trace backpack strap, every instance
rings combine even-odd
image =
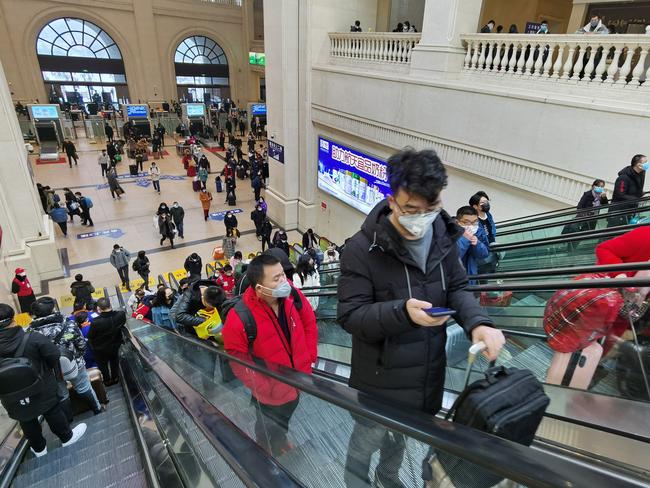
[[[299,312],[301,310],[303,305],[301,296],[297,289],[292,286],[291,289],[291,295],[294,301],[294,305]]]
[[[255,320],[252,314],[248,308],[244,303],[242,299],[235,304],[234,309],[239,317],[243,323],[245,332],[247,337],[249,353],[252,354],[253,344],[256,338],[257,334],[257,328]]]
[[[30,337],[30,333],[26,332],[24,332],[21,342],[19,346],[14,355],[14,358],[18,358],[23,356],[26,345]]]

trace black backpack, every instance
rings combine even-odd
[[[23,337],[20,344],[13,357],[0,359],[0,398],[5,405],[10,405],[15,408],[28,405],[30,403],[22,401],[41,392],[42,388],[42,376],[30,359],[23,356],[26,345],[32,333],[24,333]]]
[[[523,445],[530,446],[550,400],[545,393],[542,385],[529,370],[499,366],[490,368],[484,374],[484,378],[471,383],[458,397],[446,416],[446,420],[451,419],[455,422],[474,428]],[[481,468],[463,459],[445,452],[438,452],[437,457],[454,486],[461,488],[488,488],[500,482],[504,478],[489,471]]]

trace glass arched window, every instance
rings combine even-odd
[[[39,33],[37,41],[37,55],[62,56],[109,59],[122,59],[121,53],[116,43],[106,32],[96,25],[86,20],[73,18],[60,18],[49,23]]]
[[[175,51],[174,60],[179,99],[183,100],[208,103],[217,102],[230,96],[229,85],[229,70],[227,58],[222,48],[213,40],[205,36],[195,35],[186,38],[180,42]]]
[[[42,28],[36,39],[36,48],[38,59],[50,102],[74,105],[78,108],[87,108],[89,113],[94,114],[98,110],[117,106],[120,101],[124,102],[129,97],[124,64],[120,50],[115,41],[100,26],[83,19],[66,17],[53,20]]]
[[[176,49],[175,58],[175,63],[200,64],[217,64],[228,65],[227,60],[224,52],[220,46],[213,40],[204,36],[192,36],[183,40]]]

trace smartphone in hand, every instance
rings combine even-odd
[[[431,307],[433,308],[423,309],[423,310],[426,314],[432,317],[438,317],[450,315],[455,315],[456,311],[452,309],[441,307]]]

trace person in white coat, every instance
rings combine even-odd
[[[315,287],[320,287],[320,277],[315,265],[314,259],[308,254],[303,254],[298,263],[292,280],[295,288],[299,289]],[[307,298],[315,312],[317,310],[319,303],[319,297],[307,297]],[[305,292],[308,293],[309,289]]]

